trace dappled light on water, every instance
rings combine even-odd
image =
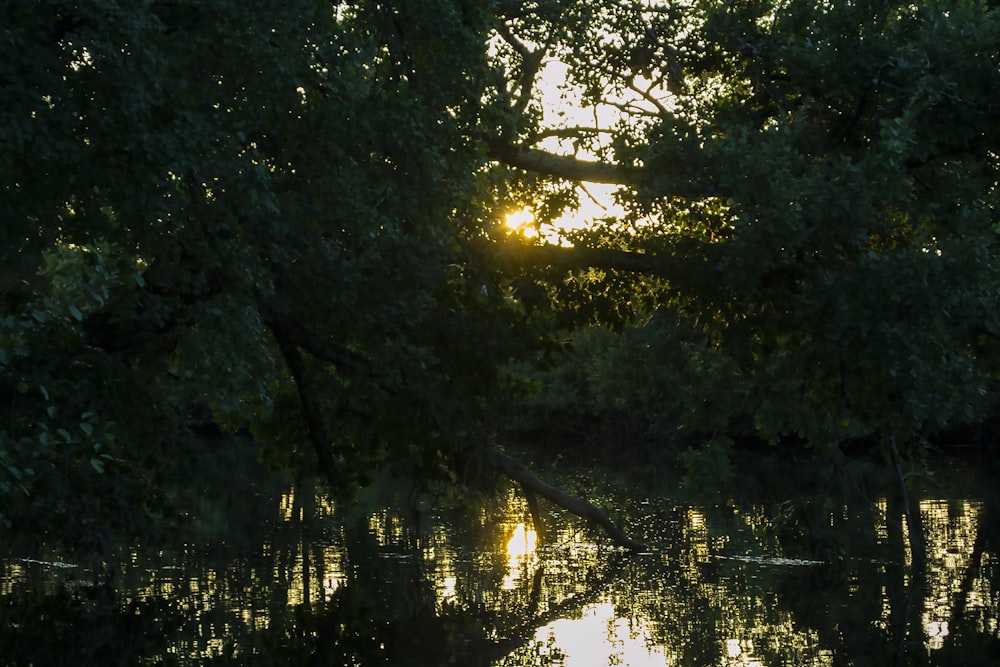
[[[226,507],[204,507],[205,515],[219,518],[178,544],[128,548],[116,570],[121,589],[103,611],[93,605],[101,576],[92,566],[67,567],[60,559],[10,558],[2,562],[0,597],[9,606],[63,586],[86,593],[79,613],[104,615],[110,628],[123,613],[133,623],[150,622],[143,635],[156,638],[138,661],[195,665],[237,653],[248,664],[262,664],[266,652],[283,645],[285,664],[299,664],[320,648],[319,629],[334,623],[344,637],[372,637],[372,662],[410,654],[401,639],[440,647],[442,664],[576,666],[612,664],[635,667],[694,664],[728,667],[832,666],[878,648],[873,664],[919,664],[897,657],[901,646],[921,651],[925,663],[977,641],[986,652],[998,645],[997,534],[985,501],[927,496],[916,505],[924,548],[919,559],[910,557],[900,502],[884,498],[857,506],[799,503],[796,512],[812,508],[814,532],[803,531],[788,503],[741,502],[736,498],[719,505],[695,505],[650,496],[627,515],[655,547],[652,553],[627,556],[589,526],[557,512],[545,511],[546,540],[540,544],[521,494],[512,488],[477,511],[418,513],[405,504],[372,502],[364,507],[339,509],[313,487],[284,488],[256,504],[241,500]],[[385,636],[373,637],[371,628],[385,628]],[[166,621],[173,630],[166,634],[157,629]]]
[[[693,562],[700,563],[706,562],[709,558],[711,552],[705,515],[699,510],[692,508],[687,511],[687,523],[686,528],[688,537],[691,545],[690,556]]]
[[[956,614],[973,614],[980,617],[989,617],[989,583],[981,578],[982,567],[989,564],[992,555],[976,547],[983,504],[969,501],[925,500],[920,503],[920,513],[926,537],[927,579],[921,622],[925,632],[925,644],[929,650],[938,650],[944,647],[950,632],[950,625]],[[995,634],[998,628],[994,617],[990,630]]]

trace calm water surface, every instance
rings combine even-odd
[[[551,507],[545,508],[549,537],[540,545],[521,495],[503,487],[486,505],[434,512],[435,500],[386,483],[350,507],[340,507],[309,486],[262,483],[251,496],[215,483],[193,494],[191,525],[160,543],[132,546],[104,568],[33,554],[7,554],[0,571],[0,658],[5,664],[198,665],[513,665],[622,666],[1000,665],[1000,583],[997,570],[1000,524],[995,461],[983,454],[942,461],[934,482],[914,487],[912,534],[892,486],[868,475],[803,471],[780,462],[740,465],[741,479],[724,492],[684,499],[675,484],[592,471],[563,471],[560,483],[603,504],[652,547],[650,553],[627,555],[612,547],[603,535]]]

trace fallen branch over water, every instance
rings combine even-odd
[[[632,551],[649,551],[647,546],[628,537],[608,516],[604,511],[587,501],[570,495],[542,480],[523,464],[496,449],[491,454],[491,462],[494,466],[514,480],[522,485],[526,492],[532,492],[578,516],[598,524],[603,528],[616,544]]]

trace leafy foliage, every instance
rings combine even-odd
[[[662,107],[650,114],[634,111],[613,128],[613,156],[621,165],[645,165],[618,196],[629,203],[621,222],[646,230],[625,240],[608,233],[602,238],[649,258],[650,270],[666,279],[664,295],[632,331],[594,351],[588,333],[577,338],[577,351],[550,380],[551,394],[590,414],[643,415],[647,436],[683,442],[693,430],[707,440],[720,433],[779,441],[794,438],[821,448],[857,439],[918,439],[993,415],[995,366],[997,125],[989,110],[995,105],[997,12],[983,3],[922,3],[919,7],[892,3],[699,3],[692,10],[602,8],[588,29],[614,24],[611,37],[567,44],[572,78],[606,100],[614,87],[635,87],[636,73],[628,59],[633,44],[645,48],[647,79],[662,81]],[[579,368],[589,369],[568,391],[561,379]]]
[[[133,502],[116,476],[99,492],[93,479],[120,467],[138,482],[144,462],[171,457],[183,424],[204,414],[225,428],[249,427],[276,443],[270,459],[315,470],[302,439],[301,403],[321,408],[343,491],[389,460],[440,475],[449,453],[433,441],[465,420],[459,397],[484,391],[488,356],[501,346],[488,324],[472,317],[478,285],[467,285],[456,231],[480,204],[473,175],[482,155],[465,143],[477,98],[472,74],[482,60],[478,17],[444,1],[406,10],[379,4],[267,3],[249,9],[238,3],[52,3],[4,9],[10,53],[0,77],[8,110],[0,133],[9,149],[0,164],[5,224],[3,296],[2,387],[12,406],[0,450],[3,466],[6,522],[24,530],[35,496],[92,497],[107,521],[112,498]],[[307,376],[293,378],[274,332],[289,322],[309,337],[288,344],[307,351]],[[473,324],[482,333],[456,341],[450,331]],[[57,532],[37,537],[58,543]]]
[[[1000,27],[995,9],[981,2],[697,2],[670,6],[590,2],[262,2],[52,2],[11,5],[1,11],[8,54],[0,64],[2,243],[0,247],[0,393],[11,407],[0,431],[0,487],[7,527],[40,526],[31,539],[67,544],[80,511],[127,534],[162,508],[156,478],[186,425],[198,420],[260,436],[268,460],[306,474],[319,473],[346,496],[380,467],[455,484],[505,418],[629,419],[642,443],[792,439],[831,449],[848,440],[879,438],[903,442],[991,416],[1000,326],[996,268],[997,86]],[[503,234],[502,215],[530,204],[542,226],[581,205],[580,180],[617,184],[617,211],[565,236],[562,247]],[[565,68],[555,94],[589,105],[594,127],[551,107],[538,80],[554,58]],[[35,499],[57,499],[47,520]]]

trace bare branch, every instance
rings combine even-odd
[[[652,95],[652,91],[657,82],[653,82],[648,89],[644,90],[635,84],[635,77],[628,83],[628,88],[639,95],[647,102],[654,106],[659,114],[664,116],[669,114],[668,110],[659,99]]]
[[[606,211],[608,207],[607,207],[606,203],[599,200],[595,197],[585,185],[581,183],[579,187],[583,192],[591,201],[593,203],[602,209]]]
[[[662,113],[645,109],[633,102],[620,103],[620,102],[605,101],[604,103],[619,110],[623,113],[630,115],[641,116],[651,118],[660,118]]]

